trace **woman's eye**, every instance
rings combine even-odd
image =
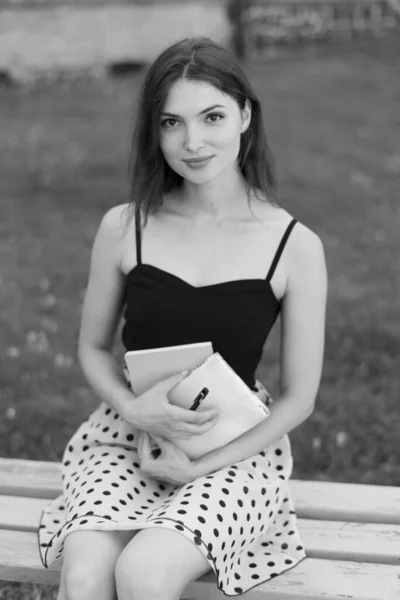
[[[172,118],[169,118],[162,121],[161,125],[166,128],[170,128],[174,126],[170,124],[172,123],[170,122],[174,123],[178,122],[176,120]]]
[[[211,114],[207,115],[207,118],[216,117],[218,118],[216,119],[213,118],[212,121],[214,123],[219,121],[219,120],[224,118],[224,115],[217,113],[209,113]]]
[[[175,128],[175,127],[178,122],[176,119],[172,118],[166,118],[161,122],[161,126],[166,129],[170,129]],[[220,120],[224,118],[224,115],[217,113],[211,113],[206,116],[206,120],[210,120],[212,123],[216,123]]]

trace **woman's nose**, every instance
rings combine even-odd
[[[200,128],[193,126],[188,126],[185,131],[184,148],[192,152],[196,152],[204,146],[204,141],[203,141]]]

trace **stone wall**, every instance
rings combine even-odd
[[[110,63],[138,62],[149,63],[168,45],[181,38],[196,35],[204,35],[229,46],[233,45],[239,54],[248,58],[262,55],[265,48],[272,44],[322,40],[328,37],[349,37],[373,31],[379,34],[388,28],[400,27],[400,0],[236,0],[235,5],[232,0],[0,0],[0,85],[2,73],[17,79],[34,77],[41,73],[88,71],[101,74]],[[238,18],[240,25],[235,31],[231,21]]]
[[[398,28],[400,33],[400,0],[267,0],[245,0],[247,3],[241,15],[244,40],[243,39],[244,53],[247,57],[260,56],[264,48],[281,43],[285,44],[302,41],[321,41],[329,38],[344,39],[366,34],[382,35],[388,29]]]
[[[7,72],[17,79],[25,78],[42,72],[55,71],[82,70],[101,71],[108,63],[126,61],[150,62],[164,48],[180,38],[196,35],[205,35],[221,43],[230,45],[231,27],[224,2],[187,0],[174,2],[138,3],[110,0],[102,2],[69,0],[63,3],[59,0],[29,2],[22,0],[0,0],[0,70]]]

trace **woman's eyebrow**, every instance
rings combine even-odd
[[[211,106],[199,112],[198,115],[201,115],[213,109],[218,108],[226,108],[226,107],[222,105],[217,104],[212,106]],[[162,115],[166,115],[172,117],[178,117],[179,119],[179,115],[173,113],[165,112],[161,112]]]

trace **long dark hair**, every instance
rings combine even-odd
[[[263,121],[260,103],[253,90],[243,70],[230,50],[205,37],[185,38],[170,46],[157,57],[147,72],[139,94],[129,165],[130,175],[130,201],[131,217],[135,210],[144,216],[145,222],[150,213],[157,212],[162,203],[163,194],[168,192],[182,184],[183,178],[170,168],[161,153],[159,140],[160,116],[170,89],[174,82],[183,78],[190,80],[207,82],[236,100],[242,110],[247,99],[251,102],[252,113],[250,125],[242,135],[238,159],[238,163],[247,185],[247,192],[253,191],[259,199],[275,204],[276,184],[273,156],[268,146]]]

